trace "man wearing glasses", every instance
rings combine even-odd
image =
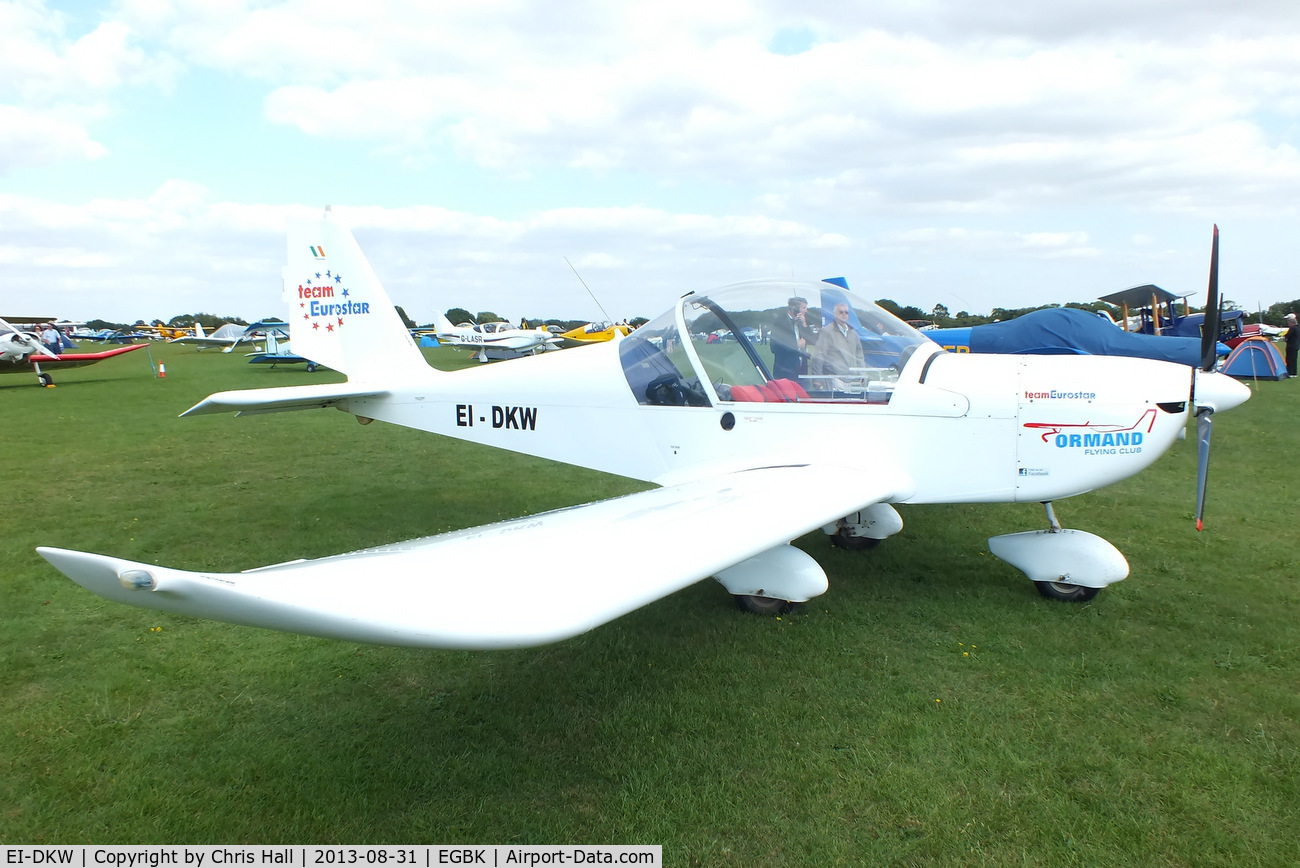
[[[841,302],[834,305],[833,312],[833,321],[821,330],[813,348],[810,375],[825,377],[819,382],[820,388],[841,392],[860,392],[862,388],[862,378],[865,367],[863,348],[857,332],[849,323],[849,306]]]

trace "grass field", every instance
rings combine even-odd
[[[1300,383],[1262,383],[1246,406],[1217,418],[1206,533],[1193,530],[1194,439],[1179,443],[1145,475],[1057,506],[1063,523],[1105,535],[1129,557],[1131,577],[1082,606],[1043,601],[1021,574],[987,554],[987,536],[1042,526],[1039,506],[902,507],[906,530],[868,554],[832,550],[819,532],[797,542],[826,566],[832,588],[798,614],[777,620],[741,614],[716,582],[704,582],[567,643],[516,652],[436,652],[370,647],[197,621],[111,604],[77,588],[33,552],[42,543],[187,568],[238,569],[409,538],[636,490],[635,483],[379,424],[363,427],[337,411],[179,419],[176,415],[214,390],[321,381],[336,374],[252,368],[236,356],[157,348],[169,377],[152,379],[143,353],[57,376],[57,389],[41,390],[19,375],[0,379],[7,507],[1,516],[0,841],[7,843],[660,843],[668,865],[1293,865],[1300,850],[1300,600],[1295,569]],[[537,557],[589,561],[671,556],[668,550],[606,551],[595,537],[586,552],[538,551]],[[489,550],[466,574],[499,568]],[[438,349],[438,366],[464,364],[465,357]]]

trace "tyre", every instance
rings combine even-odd
[[[1034,583],[1042,596],[1049,599],[1068,602],[1086,602],[1095,598],[1101,589],[1061,583],[1040,581]]]
[[[875,548],[884,540],[850,535],[841,530],[830,536],[832,546],[850,550],[861,551]]]
[[[801,603],[754,595],[734,595],[734,599],[741,610],[758,615],[781,615],[795,612],[801,607]]]

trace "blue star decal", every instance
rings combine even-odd
[[[336,283],[341,282],[341,275],[334,275],[334,279]]]
[[[345,288],[346,289],[343,289],[341,293],[342,297],[348,297],[349,295],[349,290]]]
[[[321,275],[318,271],[316,274],[315,272],[315,276],[318,280],[321,276]]]

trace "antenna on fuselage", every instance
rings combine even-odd
[[[613,323],[614,321],[605,310],[597,298],[585,282],[567,257],[564,257],[564,260],[569,266],[575,275],[579,280],[598,307],[601,310],[606,322]]]

